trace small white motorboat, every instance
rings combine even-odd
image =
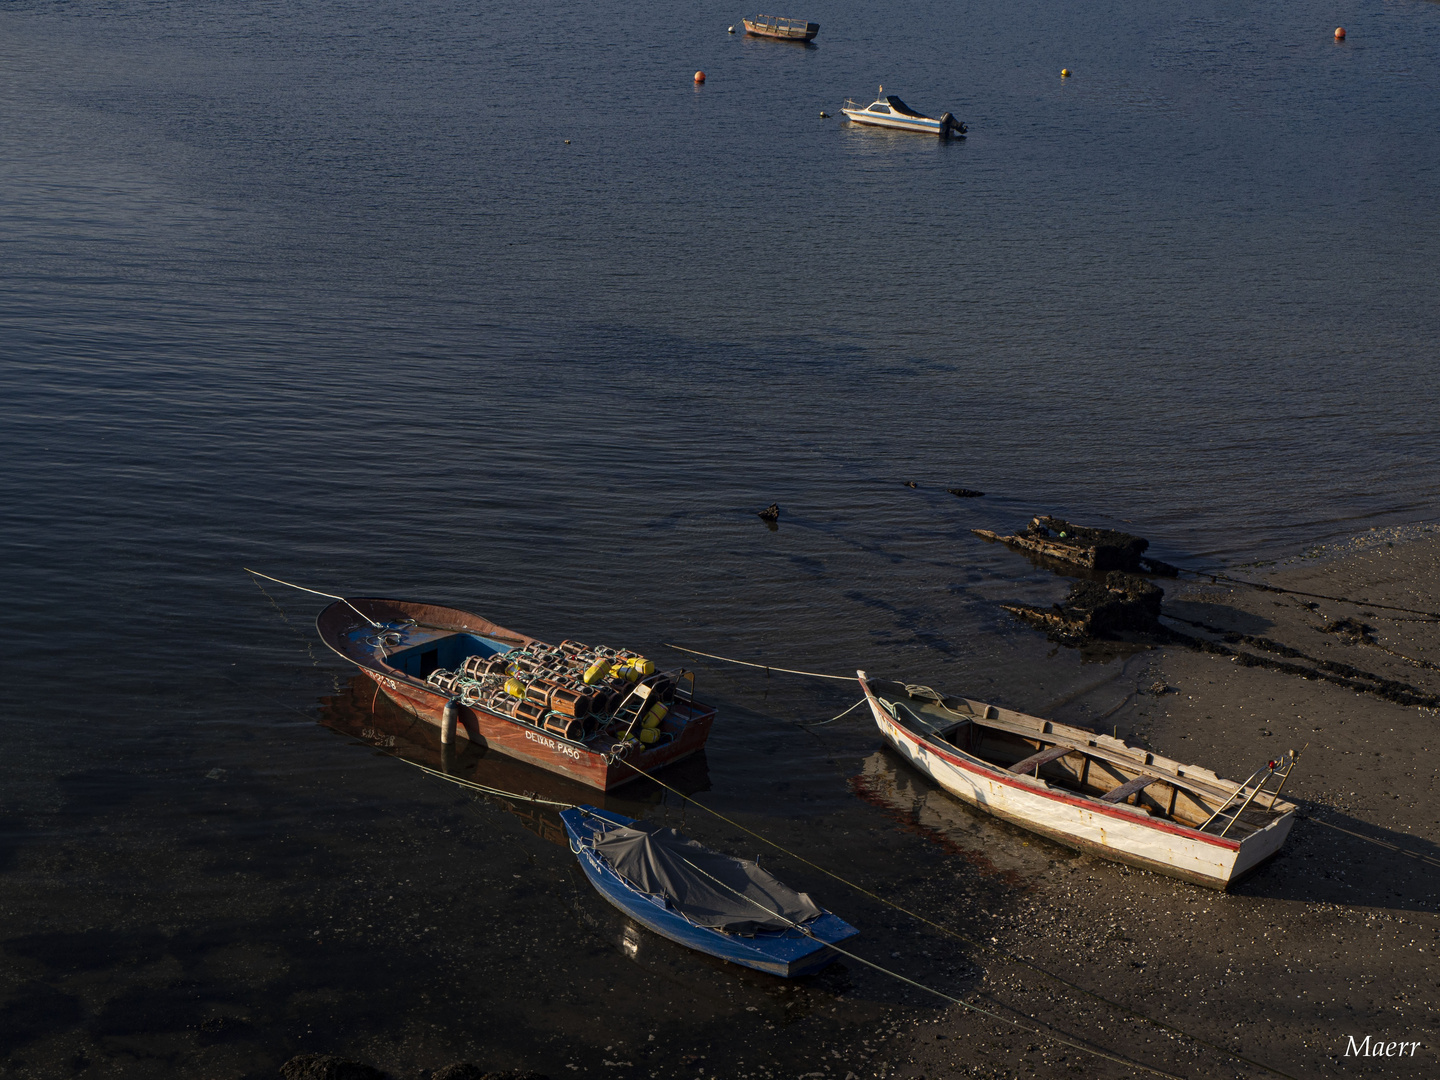
[[[968,128],[947,112],[937,119],[928,117],[912,109],[899,98],[893,95],[885,95],[881,86],[874,102],[863,108],[852,99],[847,99],[842,111],[850,121],[862,124],[913,131],[944,137],[952,135],[963,137]]]

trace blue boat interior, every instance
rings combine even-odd
[[[386,662],[410,675],[423,679],[438,669],[457,670],[468,657],[477,655],[487,657],[510,650],[511,646],[473,634],[462,632],[428,640],[389,654]]]

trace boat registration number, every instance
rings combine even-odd
[[[527,729],[525,733],[526,740],[537,743],[546,748],[563,754],[578,761],[581,757],[579,749],[566,745],[546,736]]]

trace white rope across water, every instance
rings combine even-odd
[[[258,577],[312,594],[343,602],[353,610],[373,628],[382,628],[382,624],[375,621],[361,612],[346,598],[301,586],[246,568],[242,567],[246,572]]]
[[[768,673],[773,671],[778,672],[818,678],[852,682],[856,677],[852,675],[839,676],[794,669],[783,668],[763,663],[749,662],[700,651],[663,642],[664,647],[725,662],[764,670]]]

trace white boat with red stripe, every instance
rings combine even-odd
[[[961,697],[948,697],[926,687],[871,679],[861,670],[858,677],[880,731],[899,754],[955,797],[987,813],[1079,850],[1223,891],[1277,853],[1289,834],[1297,807],[1279,796],[1299,754],[1292,750],[1258,768],[1244,784],[1224,779],[1207,769],[1179,763],[1111,737]]]

